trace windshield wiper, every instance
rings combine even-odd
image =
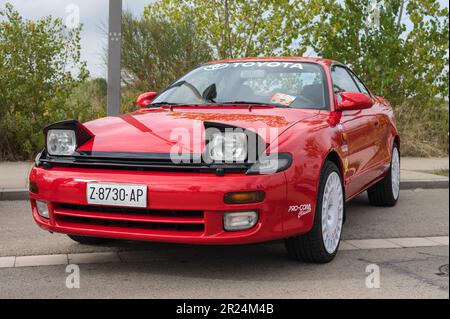
[[[231,102],[219,102],[216,104],[229,105],[235,105],[233,104],[240,105],[238,104],[244,105],[248,105],[250,109],[253,106],[257,105],[258,106],[273,107],[277,107],[277,105],[269,103],[258,102],[242,101],[233,101]]]
[[[150,104],[146,106],[149,107],[156,107],[165,106],[169,106],[182,105],[179,103],[163,102],[158,102],[156,103],[150,103]]]
[[[229,102],[217,102],[217,104],[223,104],[227,105],[236,104],[253,105],[260,105],[273,106],[273,104],[267,103],[258,102],[242,101],[231,101]]]

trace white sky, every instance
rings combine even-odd
[[[82,53],[82,60],[87,61],[89,71],[92,77],[106,77],[106,68],[103,61],[104,49],[107,43],[106,35],[103,30],[107,25],[108,11],[108,0],[0,0],[0,8],[3,8],[6,3],[11,3],[19,12],[24,18],[35,20],[50,15],[66,19],[68,15],[66,8],[72,4],[78,5],[80,12],[80,21],[83,25],[81,41]],[[123,0],[123,9],[128,9],[137,14],[142,14],[145,6],[152,2],[152,0]]]
[[[74,4],[78,5],[80,12],[80,20],[83,25],[83,29],[81,42],[82,50],[82,59],[86,61],[92,77],[106,77],[106,70],[103,60],[104,48],[106,45],[106,36],[103,30],[107,24],[108,8],[108,0],[0,0],[0,7],[2,7],[8,2],[12,4],[20,13],[24,18],[35,20],[50,15],[66,19],[68,15],[65,10],[69,5]],[[152,0],[123,0],[123,7],[138,15],[143,13],[144,6],[154,1]],[[448,0],[439,0],[442,6],[449,6]]]

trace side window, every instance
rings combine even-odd
[[[365,94],[370,96],[370,94],[366,87],[362,82],[356,75],[352,74],[353,76],[354,81],[356,82],[361,92]]]
[[[333,89],[335,93],[338,93],[346,91],[349,92],[361,92],[348,72],[345,68],[336,66],[332,68],[332,73]]]

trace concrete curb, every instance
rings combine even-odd
[[[412,180],[410,181],[402,181],[400,185],[402,190],[421,189],[449,189],[449,180],[434,180],[436,181],[428,180]],[[0,201],[7,201],[28,200],[29,193],[27,189],[0,189]]]
[[[142,263],[165,262],[171,262],[171,258],[161,257],[152,254],[152,252],[143,250],[137,251],[128,251],[92,252],[90,253],[69,253],[41,255],[0,256],[0,268],[14,268],[52,266],[72,264],[78,265],[83,264],[127,263]],[[443,247],[449,245],[449,236],[438,236],[436,237],[418,237],[367,239],[353,240],[345,240],[341,241],[340,251],[354,251],[382,249],[397,249],[427,247]]]
[[[28,200],[29,198],[29,193],[27,189],[0,189],[0,201],[11,201],[24,200]]]
[[[444,189],[449,188],[449,181],[448,179],[446,180],[433,180],[435,181],[427,180],[418,180],[402,181],[400,185],[401,189],[405,190],[418,189]]]

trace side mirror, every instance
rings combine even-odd
[[[336,109],[341,111],[346,110],[358,110],[367,109],[372,107],[374,103],[371,98],[367,95],[362,93],[356,92],[342,92],[337,96],[337,100]]]
[[[157,96],[159,94],[156,92],[147,92],[142,94],[137,98],[136,103],[136,105],[141,108],[147,107]]]

